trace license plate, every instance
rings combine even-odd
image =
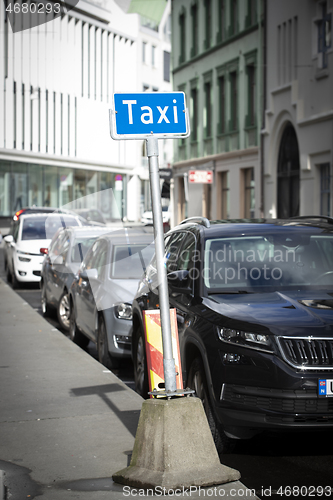
[[[319,379],[318,384],[318,391],[319,396],[329,397],[333,397],[333,379]]]

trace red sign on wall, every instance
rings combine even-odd
[[[192,170],[190,171],[189,172],[189,182],[192,183],[199,183],[212,184],[213,182],[213,171],[209,170]]]

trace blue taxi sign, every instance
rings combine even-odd
[[[189,134],[188,119],[185,100],[185,94],[182,92],[173,92],[169,93],[161,92],[145,92],[141,93],[114,93],[113,126],[111,130],[111,134],[113,138],[121,139],[132,138],[144,138],[152,134],[165,137],[186,136]]]

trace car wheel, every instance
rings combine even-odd
[[[50,314],[50,307],[48,303],[47,303],[45,287],[44,282],[42,282],[41,285],[41,303],[42,313],[44,317],[49,316]]]
[[[69,331],[70,321],[70,304],[69,299],[68,292],[65,290],[61,296],[58,305],[57,309],[57,313],[58,321],[62,329]]]
[[[219,455],[230,452],[233,448],[235,444],[233,440],[226,436],[220,423],[217,419],[210,400],[207,384],[203,363],[201,358],[196,358],[192,363],[189,371],[188,380],[188,387],[195,390],[195,395],[201,399],[210,429]]]
[[[137,332],[133,353],[134,374],[135,388],[136,392],[144,398],[148,398],[149,385],[148,382],[148,374],[146,356],[144,335],[140,327]]]
[[[98,358],[99,362],[109,369],[116,369],[119,365],[119,361],[110,355],[108,348],[108,344],[106,328],[105,321],[102,315],[99,320],[98,328],[97,343]]]
[[[71,311],[70,315],[69,332],[69,338],[76,344],[80,347],[82,348],[86,348],[87,347],[89,343],[89,339],[79,330],[76,324],[75,315],[73,306],[71,306],[70,311]]]

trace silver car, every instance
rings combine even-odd
[[[99,227],[91,226],[84,226],[82,227],[71,227],[59,229],[53,238],[47,254],[44,259],[41,272],[41,299],[42,311],[44,316],[48,315],[50,308],[56,308],[57,312],[58,321],[62,329],[69,331],[70,313],[68,292],[75,276],[82,262],[84,257],[96,239],[103,234],[110,232],[110,228],[103,226]]]
[[[77,275],[74,280],[69,293],[71,314],[70,321],[70,339],[85,348],[90,340],[97,344],[98,356],[100,362],[110,369],[118,366],[121,358],[131,358],[132,310],[132,302],[137,290],[139,280],[154,253],[153,234],[152,228],[148,227],[121,229],[108,235],[100,236],[88,252]]]

